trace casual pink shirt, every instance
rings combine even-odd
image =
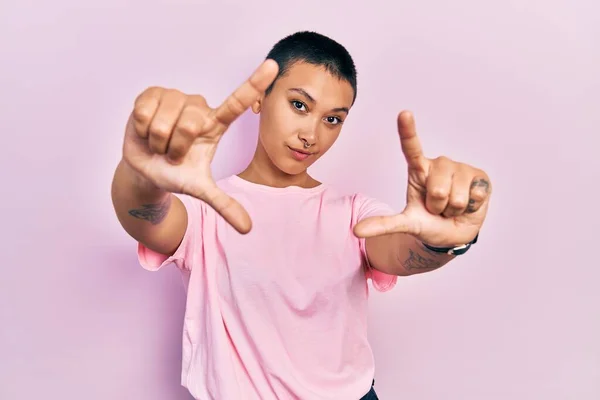
[[[183,334],[182,382],[196,400],[283,400],[358,399],[369,391],[374,375],[374,360],[367,336],[367,319],[368,277],[379,291],[387,291],[395,285],[397,277],[385,274],[371,268],[366,261],[365,244],[353,235],[352,226],[365,217],[391,214],[393,209],[384,204],[360,194],[344,195],[324,184],[308,189],[298,187],[276,188],[251,183],[234,175],[218,182],[218,186],[241,203],[249,213],[253,222],[253,230],[247,235],[240,235],[204,202],[184,195],[179,196],[187,208],[188,226],[184,239],[174,255],[168,258],[138,244],[138,255],[142,267],[154,271],[173,262],[183,274],[187,295]]]

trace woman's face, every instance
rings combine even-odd
[[[271,163],[287,175],[297,175],[303,173],[319,158],[324,155],[337,139],[354,99],[353,87],[346,81],[334,76],[323,67],[299,61],[291,67],[286,74],[278,78],[269,94],[261,98],[253,107],[254,112],[260,113],[259,136],[259,143],[256,157],[268,158]]]

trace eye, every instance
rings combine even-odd
[[[342,124],[340,123],[344,122],[338,117],[333,116],[329,116],[325,118],[326,122],[332,125]]]
[[[299,111],[303,111],[303,112],[307,111],[306,109],[306,105],[303,103],[299,101],[294,100],[290,102],[294,108]]]

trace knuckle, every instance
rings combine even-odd
[[[160,87],[154,86],[150,86],[144,90],[139,94],[135,100],[135,104],[145,101],[152,98],[160,97],[160,95],[163,91],[164,89]]]
[[[150,86],[146,89],[145,89],[143,93],[155,93],[160,92],[164,90],[164,88],[157,86]]]
[[[144,123],[149,121],[152,118],[154,110],[150,107],[149,107],[147,103],[140,103],[135,106],[133,112],[133,116],[136,121]]]
[[[177,128],[183,135],[189,137],[193,137],[197,135],[201,132],[203,123],[197,118],[184,118],[178,123]]]
[[[179,100],[184,99],[186,95],[180,91],[176,89],[165,89],[163,96],[164,97],[170,99]]]
[[[137,97],[136,102],[141,101],[148,98],[155,97],[160,94],[163,90],[163,88],[156,86],[150,86],[141,92],[141,94]]]
[[[438,200],[443,200],[447,198],[449,194],[449,190],[443,187],[433,187],[429,192],[429,194],[433,199]]]
[[[226,103],[226,106],[232,114],[237,115],[242,114],[245,110],[244,104],[243,103],[235,93],[231,95]]]
[[[187,98],[187,104],[193,105],[201,107],[207,107],[207,102],[205,98],[201,95],[188,95]]]
[[[149,87],[140,94],[136,99],[134,104],[133,115],[134,119],[140,122],[145,123],[149,122],[153,117],[157,107],[163,89],[158,87]]]
[[[143,138],[147,137],[148,131],[147,133],[147,128],[145,124],[134,120],[134,129],[136,133],[138,136]]]
[[[490,178],[487,173],[483,170],[482,169],[470,166],[473,171],[474,171],[475,175],[480,177],[489,181],[490,179]]]
[[[468,205],[468,199],[467,199],[463,197],[456,197],[451,199],[449,203],[451,207],[455,208],[456,209],[463,209],[467,207]]]
[[[163,121],[153,121],[153,122],[150,128],[150,135],[157,139],[162,140],[166,139],[170,136],[171,132],[171,130],[169,124]]]
[[[439,157],[435,158],[435,161],[446,164],[451,162],[452,161],[449,157],[445,156],[437,156]]]
[[[203,122],[200,133],[204,134],[213,131],[218,123],[218,121],[213,117],[209,116],[205,116]]]

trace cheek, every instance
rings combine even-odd
[[[319,134],[319,148],[322,155],[332,147],[335,142],[338,138],[340,134],[341,128],[335,129],[324,128]]]
[[[295,116],[286,104],[278,104],[276,105],[271,105],[261,113],[261,128],[265,133],[274,134],[281,136],[283,132],[289,131]]]
[[[277,114],[270,110],[262,114],[261,114],[259,126],[260,139],[263,144],[266,148],[270,145],[276,141],[281,134],[281,124],[278,122],[281,118],[277,118]]]

